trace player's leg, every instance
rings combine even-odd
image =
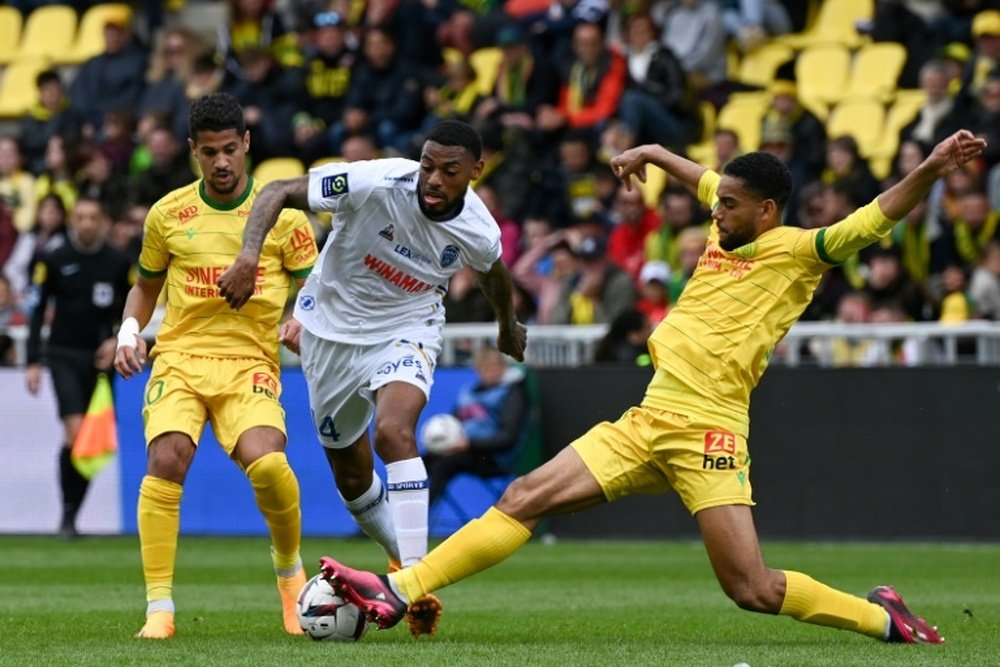
[[[300,488],[296,477],[289,464],[284,450],[286,441],[284,432],[270,426],[256,426],[240,434],[233,456],[244,470],[253,489],[257,506],[265,520],[271,537],[271,555],[281,601],[284,629],[290,634],[303,634],[296,612],[296,598],[307,581],[300,554],[301,540],[301,521]]]
[[[147,606],[146,623],[136,636],[142,638],[166,638],[174,635],[174,604],[172,590],[179,529],[180,506],[184,481],[207,417],[202,397],[194,392],[204,375],[197,361],[182,355],[164,352],[155,359],[151,375],[145,388],[143,415],[147,448],[147,472],[140,485],[137,512],[137,520],[146,590]]]
[[[360,360],[366,348],[321,339],[303,328],[300,341],[302,368],[309,392],[310,408],[317,434],[333,475],[338,494],[360,528],[383,548],[390,562],[398,565],[400,560],[387,492],[380,478],[374,472],[373,455],[367,432],[375,407],[370,397],[359,392],[359,387],[366,384],[367,370]]]
[[[172,593],[179,529],[179,520],[183,483],[196,449],[194,442],[187,433],[168,432],[155,437],[147,447],[147,473],[140,485],[137,512],[137,521],[146,591],[147,607],[145,624],[136,636],[140,638],[159,639],[171,637],[174,633],[174,605]]]
[[[327,558],[321,559],[321,570],[350,600],[375,617],[380,627],[392,627],[403,617],[408,602],[493,566],[509,557],[528,541],[534,528],[544,518],[551,515],[582,510],[605,502],[605,494],[579,453],[573,447],[567,447],[551,460],[529,474],[514,481],[496,505],[479,518],[469,522],[415,565],[384,577],[351,569]]]
[[[300,491],[298,481],[287,460],[285,452],[286,438],[283,408],[280,403],[281,388],[279,369],[269,362],[249,359],[213,359],[208,365],[212,390],[206,398],[215,434],[224,451],[243,469],[252,487],[257,505],[267,525],[271,539],[271,556],[281,603],[284,629],[290,634],[303,634],[296,613],[296,597],[307,581],[300,557],[301,533]]]
[[[800,621],[857,632],[884,640],[936,642],[936,633],[910,614],[894,591],[876,589],[877,600],[871,601],[836,590],[798,572],[772,569],[765,565],[760,549],[750,507],[743,505],[726,505],[701,510],[696,515],[710,561],[723,590],[740,607],[750,611],[786,615]],[[900,639],[900,624],[909,624],[908,636],[922,632],[922,638]]]
[[[339,449],[324,446],[324,451],[342,501],[362,531],[383,548],[391,567],[398,569],[401,565],[393,516],[390,509],[387,490],[381,479],[374,471],[374,459],[366,428],[350,446]]]

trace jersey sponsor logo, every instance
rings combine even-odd
[[[291,240],[291,246],[294,251],[300,251],[304,249],[315,249],[315,242],[307,229],[301,227],[294,230]]]
[[[698,268],[719,272],[725,271],[735,279],[740,280],[750,273],[754,266],[754,261],[727,254],[717,246],[711,244],[698,261]],[[754,242],[738,249],[733,254],[740,255],[747,253],[751,256],[756,253],[757,248]]]
[[[394,241],[394,225],[390,224],[388,226],[382,229],[379,233],[379,235],[389,241]]]
[[[311,311],[315,308],[316,302],[315,298],[310,295],[301,295],[299,298],[299,306],[302,310],[307,311]]]
[[[274,400],[278,392],[278,385],[276,379],[268,373],[260,372],[255,372],[252,376],[252,392],[256,394],[262,394]]]
[[[704,443],[703,469],[710,470],[731,470],[738,466],[734,456],[736,448],[736,435],[730,432],[721,430],[713,430],[705,432]]]
[[[416,374],[422,374],[423,366],[423,362],[414,355],[410,354],[403,357],[395,361],[388,362],[379,368],[375,373],[376,376],[392,375],[400,371],[400,369],[416,369]]]
[[[394,252],[400,255],[419,262],[429,264],[433,262],[431,258],[421,253],[400,244],[396,244],[394,248]]]
[[[412,176],[385,176],[384,179],[391,182],[398,183],[412,183],[414,180]]]
[[[364,258],[364,264],[370,269],[375,272],[388,282],[392,283],[404,291],[410,293],[416,293],[426,291],[434,288],[433,284],[427,283],[409,274],[385,261],[369,254]]]
[[[324,199],[349,193],[349,188],[348,177],[346,173],[339,174],[323,177],[321,181],[321,192]]]
[[[199,213],[199,207],[196,205],[190,205],[179,211],[177,215],[179,224],[184,224],[194,217]]]
[[[210,266],[208,267],[189,267],[186,272],[184,290],[185,294],[196,297],[207,298],[219,298],[220,294],[217,285],[220,276],[229,267],[223,266]],[[257,284],[254,289],[254,295],[263,294],[261,285],[264,281],[264,267],[258,266],[256,280]]]
[[[446,268],[453,264],[457,259],[459,255],[459,248],[453,245],[449,244],[442,250],[440,262],[442,268]]]

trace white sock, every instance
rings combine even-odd
[[[146,616],[156,612],[166,612],[175,613],[175,608],[172,599],[166,598],[168,599],[160,599],[147,602],[147,607]]]
[[[888,642],[890,635],[892,626],[892,622],[891,617],[887,610],[886,613],[887,621],[883,639]]]
[[[410,459],[386,464],[389,494],[389,503],[396,529],[396,538],[403,567],[412,566],[427,554],[429,492],[427,475],[423,460],[418,457]]]
[[[390,510],[387,492],[379,476],[373,473],[373,479],[370,488],[359,497],[350,501],[341,496],[343,502],[365,534],[378,543],[383,549],[389,559],[395,562],[400,562],[400,558],[393,518],[393,514]]]

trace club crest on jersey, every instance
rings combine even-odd
[[[301,295],[299,298],[299,305],[302,310],[306,311],[310,311],[314,309],[316,304],[315,298],[310,295]]]
[[[323,197],[326,198],[347,194],[349,190],[348,175],[345,173],[328,176],[323,177],[321,181],[321,192]]]
[[[394,241],[394,225],[390,224],[379,232],[379,235],[389,241]]]
[[[446,268],[453,264],[457,260],[460,251],[456,246],[449,244],[442,250],[440,261],[442,268]]]

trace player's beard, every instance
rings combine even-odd
[[[229,181],[224,185],[220,185],[215,175],[210,179],[211,181],[212,188],[217,194],[226,195],[231,194],[237,187],[240,179],[234,174],[227,172],[230,177]]]

